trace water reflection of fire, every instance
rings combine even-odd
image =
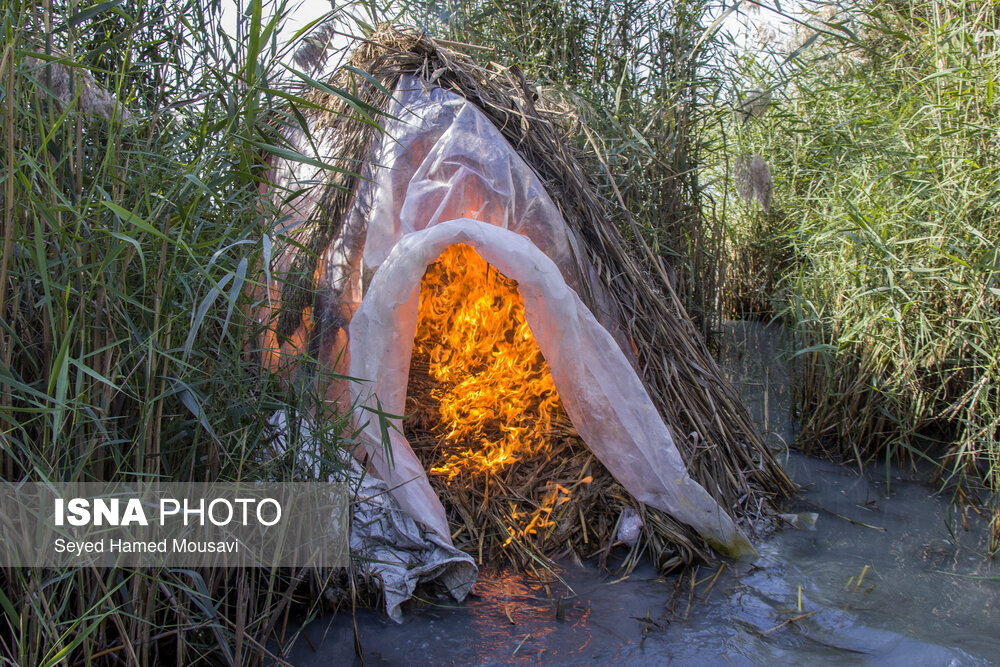
[[[462,472],[495,472],[515,461],[534,456],[549,447],[548,434],[555,418],[561,422],[566,420],[551,375],[526,322],[517,284],[496,271],[468,245],[452,245],[427,269],[421,284],[419,313],[410,378],[408,412],[418,412],[415,425],[434,433],[438,444],[434,459],[428,466],[431,474],[452,479]],[[429,393],[430,402],[420,393]]]

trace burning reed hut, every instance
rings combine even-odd
[[[614,545],[626,545],[628,565],[646,553],[665,570],[720,552],[736,555],[751,550],[746,535],[790,487],[731,386],[725,381],[675,294],[663,264],[637,236],[626,239],[617,223],[623,212],[601,198],[547,101],[514,68],[485,67],[415,31],[384,26],[355,50],[348,63],[310,95],[316,106],[289,114],[288,141],[310,161],[275,159],[271,182],[283,199],[283,215],[270,234],[275,245],[270,271],[266,365],[278,373],[290,373],[305,356],[353,381],[329,381],[322,391],[329,404],[356,411],[368,470],[385,481],[401,508],[426,529],[484,562],[511,561],[525,566],[550,556],[607,557]],[[386,431],[371,415],[377,412],[404,416]]]

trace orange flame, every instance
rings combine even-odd
[[[546,435],[554,412],[561,405],[552,377],[524,317],[523,304],[515,281],[509,280],[484,261],[469,245],[450,245],[427,270],[421,283],[418,322],[413,355],[429,359],[429,374],[437,383],[430,396],[439,403],[440,425],[446,450],[441,464],[430,470],[451,479],[463,470],[480,471],[497,470],[523,457],[529,457],[547,447]]]

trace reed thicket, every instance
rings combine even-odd
[[[578,141],[598,155],[591,167],[605,197],[622,201],[631,214],[618,222],[660,255],[677,288],[706,333],[722,314],[780,314],[795,337],[798,351],[796,393],[804,440],[859,459],[927,454],[939,442],[949,471],[972,471],[1000,489],[1000,355],[998,179],[998,6],[941,0],[842,5],[837,15],[808,21],[822,36],[776,70],[748,57],[721,59],[708,1],[638,2],[529,0],[516,3],[415,3],[362,6],[362,30],[388,18],[406,17],[449,39],[487,46],[478,56],[518,64],[566,102],[568,125],[583,119]],[[257,370],[252,296],[268,251],[260,230],[274,215],[259,191],[267,154],[282,150],[280,125],[300,122],[293,107],[310,105],[276,76],[280,19],[259,0],[245,2],[237,36],[219,31],[219,4],[211,0],[9,1],[0,9],[0,210],[3,240],[0,269],[0,468],[6,480],[98,481],[159,475],[173,479],[289,479],[295,465],[265,455],[275,435],[266,422],[275,409],[306,410],[315,403],[308,387],[285,387]],[[21,570],[0,572],[0,644],[5,662],[52,665],[60,661],[242,662],[281,634],[301,573],[222,570]],[[775,183],[769,211],[730,203],[719,186],[702,181],[707,161],[725,164],[752,153],[766,157]],[[723,82],[735,70],[749,87],[772,90],[771,111],[759,119],[720,118]],[[347,439],[343,420],[331,415],[327,447]]]
[[[0,22],[4,40],[0,64],[0,206],[3,239],[0,272],[0,472],[10,481],[241,480],[293,478],[295,456],[274,459],[266,453],[276,435],[267,420],[278,407],[295,414],[310,403],[309,390],[286,387],[259,373],[254,348],[258,326],[252,317],[254,286],[266,254],[261,232],[270,212],[259,191],[265,155],[279,139],[281,117],[264,111],[304,103],[275,82],[279,10],[271,20],[259,0],[247,3],[237,36],[219,31],[219,3],[199,0],[95,2],[4,2]],[[299,572],[213,569],[21,569],[0,572],[0,661],[11,664],[240,662],[267,653],[266,642],[291,639],[280,623],[306,576]],[[338,433],[330,432],[325,444],[336,446]],[[316,589],[305,600],[321,600]]]
[[[282,124],[301,125],[306,101],[280,76],[278,31],[285,2],[245,1],[234,36],[220,31],[220,4],[212,0],[123,1],[51,0],[42,3],[13,1],[2,5],[3,52],[0,58],[3,248],[0,264],[0,432],[3,476],[9,480],[99,481],[158,476],[170,479],[287,479],[294,474],[294,455],[273,461],[267,453],[276,435],[266,421],[277,408],[304,413],[316,404],[309,387],[288,387],[259,372],[253,351],[260,327],[253,317],[255,288],[272,246],[261,233],[275,216],[260,188],[267,154],[289,155],[281,140]],[[582,120],[594,130],[577,129],[580,142],[600,155],[591,166],[605,197],[623,201],[633,215],[618,222],[665,259],[662,266],[706,329],[717,313],[715,255],[702,211],[697,166],[707,87],[700,78],[714,41],[701,39],[708,3],[588,2],[566,3],[533,1],[499,6],[493,3],[356,5],[352,24],[365,33],[387,18],[418,21],[437,35],[486,45],[480,56],[518,64],[565,100],[567,124]],[[62,660],[142,663],[216,661],[237,662],[266,655],[268,640],[286,641],[283,622],[303,573],[212,570],[69,570],[21,569],[2,573],[0,639],[4,660],[21,664],[53,664]],[[327,415],[326,445],[333,448],[349,437],[338,415]],[[304,599],[312,612],[326,582],[314,582]]]
[[[794,335],[797,353],[796,400],[804,448],[817,447],[862,462],[873,458],[930,457],[959,482],[967,472],[1000,491],[1000,240],[998,139],[1000,126],[1000,95],[998,90],[1000,9],[997,4],[922,0],[911,2],[840,3],[808,18],[798,43],[816,35],[794,59],[777,68],[765,64],[783,61],[769,52],[749,61],[742,73],[751,86],[774,89],[771,109],[762,119],[732,122],[730,136],[739,153],[765,157],[775,181],[773,205],[766,213],[757,205],[737,207],[728,219],[736,287],[731,310],[779,315]],[[1000,534],[1000,519],[994,514],[994,547]]]
[[[170,479],[286,479],[294,474],[294,455],[273,461],[267,453],[276,435],[266,421],[277,408],[303,413],[316,405],[310,387],[288,387],[259,372],[254,350],[260,327],[252,316],[255,290],[272,245],[261,233],[275,216],[260,188],[268,154],[289,155],[280,133],[284,123],[302,126],[301,108],[311,105],[280,77],[278,31],[285,2],[243,1],[235,35],[220,31],[220,3],[210,0],[124,1],[50,0],[40,3],[12,1],[3,5],[4,51],[0,59],[3,249],[0,265],[0,431],[6,480],[100,481],[159,476]],[[666,258],[662,269],[676,273],[678,289],[707,328],[715,305],[711,249],[701,215],[697,164],[702,88],[698,66],[713,41],[701,39],[706,3],[531,3],[497,6],[490,3],[357,5],[351,24],[364,33],[386,19],[418,20],[438,35],[487,45],[495,59],[517,64],[548,84],[595,130],[579,132],[580,141],[601,155],[592,166],[608,198],[621,199],[634,213],[620,223]],[[63,660],[149,662],[241,661],[266,654],[265,642],[278,638],[302,573],[211,570],[21,570],[2,574],[2,653],[9,662],[40,664]],[[349,438],[339,415],[328,415],[327,447]],[[319,600],[325,582],[314,582],[306,600]]]

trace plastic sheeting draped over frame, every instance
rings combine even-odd
[[[581,246],[536,175],[491,122],[479,109],[462,97],[425,82],[412,75],[404,75],[397,84],[385,124],[385,134],[377,139],[354,210],[368,219],[362,260],[366,277],[379,267],[402,236],[452,219],[470,218],[524,234],[558,266],[566,282],[583,298],[597,318],[625,350],[631,349],[611,302]]]
[[[352,377],[375,378],[374,386],[351,385],[359,404],[398,415],[403,412],[417,318],[420,281],[427,267],[451,244],[466,243],[503,274],[518,282],[528,324],[547,363],[567,413],[586,445],[635,499],[666,512],[695,529],[720,551],[736,555],[751,549],[748,542],[723,509],[690,476],[667,428],[621,349],[564,280],[556,264],[525,236],[479,221],[463,218],[440,223],[402,237],[377,271],[350,326]],[[363,433],[375,472],[386,482],[403,509],[448,540],[449,532],[443,507],[431,488],[422,466],[399,429],[390,431],[391,462],[383,449],[377,420],[369,418]]]
[[[564,271],[571,286],[577,281],[569,270],[581,253],[545,188],[488,119],[466,99],[408,75],[401,78],[391,104],[383,138],[372,155],[373,172],[370,181],[370,198],[363,193],[359,198],[370,201],[363,263],[367,267],[378,268],[403,236],[447,220],[470,218],[523,233]]]

